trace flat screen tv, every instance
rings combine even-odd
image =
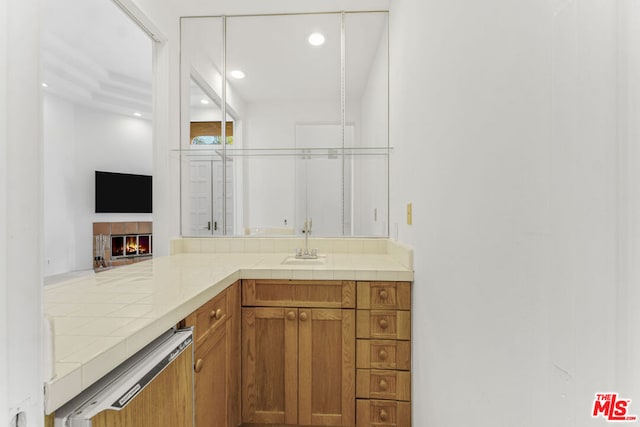
[[[152,177],[148,175],[142,175],[95,171],[95,213],[152,213]]]

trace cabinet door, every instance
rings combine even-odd
[[[355,424],[355,310],[339,309],[306,309],[300,308],[299,314],[299,425],[319,425],[350,426]]]
[[[227,427],[229,416],[228,410],[229,388],[226,374],[229,370],[229,353],[230,321],[225,324],[211,330],[199,343],[195,351],[195,413],[196,427]]]
[[[298,359],[298,308],[242,308],[242,414],[243,422],[274,424],[297,424],[298,391],[297,387],[298,381],[297,363]]]

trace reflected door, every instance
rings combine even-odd
[[[306,218],[311,218],[313,223],[312,233],[321,236],[351,235],[351,156],[345,157],[342,148],[342,126],[328,124],[305,124],[296,126],[296,149],[302,149],[302,155],[296,156],[296,228],[298,233],[302,228]],[[346,126],[344,132],[344,146],[350,148],[353,144],[353,126]]]
[[[190,236],[223,235],[222,223],[223,205],[222,201],[223,197],[222,190],[223,181],[222,160],[190,160],[189,165],[189,211],[187,215],[189,219],[188,231]],[[228,200],[232,200],[232,195],[227,194]],[[232,175],[232,171],[228,171],[227,176]],[[228,189],[233,188],[230,183]]]

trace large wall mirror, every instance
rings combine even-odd
[[[388,236],[388,164],[390,149],[388,137],[388,12],[344,13],[181,18],[181,233],[185,236],[236,235],[301,235],[305,220],[311,219],[313,236]]]

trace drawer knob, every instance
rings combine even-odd
[[[388,389],[388,382],[386,380],[382,379],[379,382],[379,386],[380,390],[385,391]]]
[[[213,320],[220,319],[222,316],[222,311],[219,307],[217,310],[212,310],[210,313],[210,318]]]
[[[202,370],[203,364],[203,359],[198,359],[195,364],[195,372],[198,373]]]
[[[381,300],[387,300],[388,296],[388,292],[386,290],[382,289],[381,291],[380,289],[379,295]]]
[[[306,312],[301,312],[299,316],[300,320],[302,321],[306,321],[308,318],[308,316]]]
[[[291,312],[288,312],[286,316],[288,320],[294,320],[296,317],[295,313],[293,311],[289,311]]]
[[[379,359],[383,361],[387,360],[388,356],[388,353],[384,350],[380,350],[378,354]]]
[[[388,419],[388,414],[386,410],[384,409],[380,409],[379,414],[379,416],[380,420],[385,421]]]
[[[385,319],[380,319],[378,323],[381,329],[385,330],[387,329],[389,325],[388,326],[388,321]]]

